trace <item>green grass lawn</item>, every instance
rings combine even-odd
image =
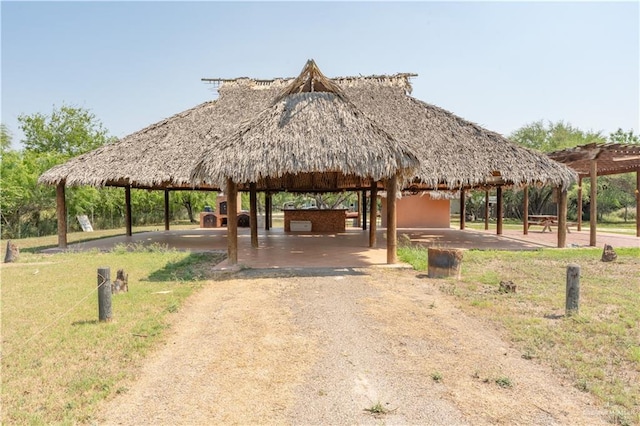
[[[612,233],[627,235],[636,235],[636,222],[599,222],[597,225],[597,231]],[[503,229],[508,230],[522,230],[523,226],[522,221],[510,219],[505,219],[503,223]],[[484,230],[484,220],[471,222],[469,221],[464,222],[466,228],[477,230]],[[459,219],[453,218],[451,220],[451,227],[455,228],[459,228]],[[497,226],[495,220],[489,221],[489,230],[495,230]],[[582,231],[589,231],[589,222],[587,221],[582,223]],[[573,227],[570,229],[574,230],[577,228]]]
[[[515,252],[497,251],[465,251],[461,279],[434,280],[442,291],[454,296],[464,310],[502,324],[506,335],[521,351],[524,358],[537,360],[553,367],[556,371],[569,377],[577,388],[595,395],[609,412],[613,424],[640,424],[640,248],[617,249],[618,258],[615,262],[605,263],[600,261],[601,249],[544,250]],[[581,265],[580,313],[574,316],[565,317],[566,268],[571,262]],[[425,249],[401,248],[398,253],[401,260],[411,263],[418,270],[427,270],[427,254]],[[512,281],[517,287],[517,293],[504,294],[498,291],[500,281]]]
[[[48,255],[21,251],[19,262],[2,266],[2,313],[2,424],[67,424],[90,423],[94,417],[97,404],[103,399],[124,391],[127,382],[141,364],[147,351],[163,338],[163,330],[167,327],[170,315],[179,310],[185,298],[204,284],[211,267],[222,259],[223,255],[212,253],[196,254],[168,250],[156,246],[131,252],[121,246],[108,253],[97,252],[67,253]],[[114,280],[117,269],[123,269],[129,274],[129,292],[115,295],[112,300],[113,322],[98,323],[97,268],[109,266]],[[31,239],[26,246],[40,247],[48,245],[48,239]]]

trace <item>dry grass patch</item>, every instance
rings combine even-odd
[[[600,262],[601,249],[577,249],[565,250],[549,249],[530,252],[469,251],[464,254],[462,280],[445,280],[438,285],[443,292],[456,296],[457,302],[464,310],[502,325],[510,339],[517,345],[524,359],[538,359],[569,378],[576,388],[595,395],[610,414],[611,421],[618,424],[640,424],[640,362],[637,349],[640,342],[640,305],[637,298],[640,293],[640,249],[618,249],[618,260],[611,263]],[[581,266],[581,306],[579,315],[571,317],[564,316],[566,276],[566,265],[574,262]],[[499,281],[513,281],[517,286],[517,293],[507,294],[499,293]],[[419,257],[415,249],[406,249],[411,253],[400,256]]]

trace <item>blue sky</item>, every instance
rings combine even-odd
[[[268,78],[298,75],[307,59],[313,58],[327,77],[415,72],[413,96],[505,135],[536,120],[564,121],[584,130],[611,132],[619,127],[639,133],[640,99],[640,9],[637,2],[604,3],[584,2],[372,2],[13,2],[1,1],[2,88],[1,119],[14,135],[14,147],[22,136],[17,123],[18,114],[50,113],[54,106],[65,104],[89,108],[112,134],[119,138],[214,97],[213,87],[200,81],[201,77],[241,77]]]

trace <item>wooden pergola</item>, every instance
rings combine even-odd
[[[582,210],[583,200],[582,181],[586,178],[590,178],[590,246],[596,246],[597,198],[597,177],[600,176],[636,172],[636,186],[635,193],[637,215],[640,210],[640,144],[622,144],[616,143],[602,144],[592,143],[568,149],[556,151],[548,154],[551,159],[565,164],[575,170],[578,174],[578,210],[577,227],[580,232],[582,224]],[[636,236],[640,238],[640,221],[636,216]]]

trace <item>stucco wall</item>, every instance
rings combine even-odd
[[[423,195],[403,196],[403,198],[397,200],[397,228],[450,228],[450,201],[446,199],[433,200],[428,194]],[[386,227],[386,198],[382,198],[382,209],[381,213],[382,227]]]

